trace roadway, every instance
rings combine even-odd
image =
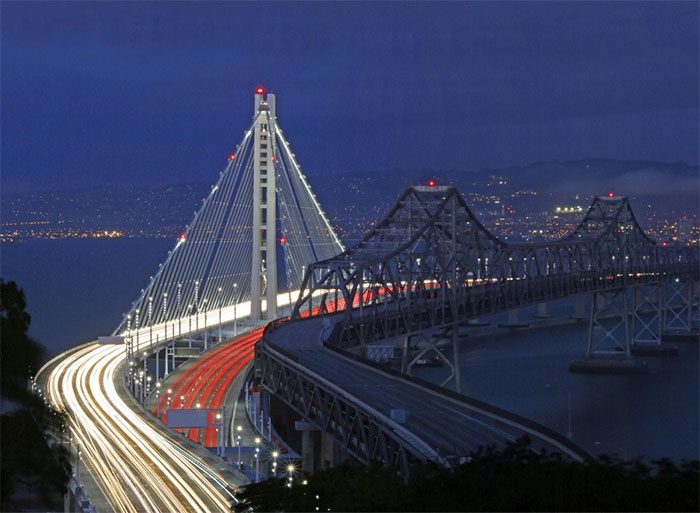
[[[404,409],[407,414],[406,422],[402,426],[432,448],[442,457],[453,455],[465,456],[485,446],[502,447],[524,434],[529,435],[535,448],[548,448],[581,459],[583,452],[573,451],[548,434],[542,432],[525,419],[476,404],[470,404],[449,395],[422,386],[407,379],[393,375],[360,363],[323,347],[320,341],[324,328],[339,320],[335,314],[284,323],[269,331],[264,341],[266,351],[276,351],[284,357],[293,355],[295,363],[303,368],[305,374],[319,377],[331,383],[361,403],[389,417],[391,409]]]
[[[167,422],[167,408],[195,408],[198,404],[200,408],[218,409],[223,407],[230,389],[235,388],[234,393],[240,392],[240,387],[232,387],[233,382],[246,371],[254,356],[254,345],[262,335],[263,328],[256,328],[232,340],[217,346],[197,359],[172,378],[163,382],[161,395],[151,407],[152,415],[161,416],[163,423]],[[204,429],[203,445],[210,448],[217,447],[216,427],[209,427]],[[190,429],[188,436],[194,442],[200,442],[200,429]],[[209,419],[210,424],[215,422],[212,412]]]
[[[69,424],[75,444],[79,446],[83,462],[88,466],[99,488],[113,510],[132,513],[143,512],[191,512],[230,511],[230,503],[234,498],[230,490],[232,485],[244,482],[214,460],[183,445],[176,435],[159,426],[143,412],[139,411],[139,406],[129,395],[122,383],[123,376],[124,350],[122,345],[101,345],[92,343],[60,356],[50,362],[37,374],[37,381],[45,381],[46,395],[56,406],[69,412]]]

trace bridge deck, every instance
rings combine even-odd
[[[561,446],[547,435],[520,423],[518,417],[504,412],[494,413],[404,379],[356,362],[322,346],[320,336],[323,328],[334,321],[333,315],[285,323],[269,332],[266,342],[266,350],[277,351],[301,365],[307,374],[312,373],[332,383],[363,404],[389,417],[391,408],[401,408],[407,412],[406,422],[402,426],[431,446],[442,457],[450,455],[466,455],[484,445],[492,445],[500,447],[524,434],[529,434],[535,447],[552,449],[562,452]]]

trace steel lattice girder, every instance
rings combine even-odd
[[[382,415],[372,411],[354,400],[340,389],[320,378],[316,379],[309,372],[281,354],[271,349],[265,343],[259,342],[255,352],[257,377],[261,385],[281,399],[303,417],[324,432],[330,435],[352,456],[363,463],[368,464],[374,461],[398,467],[403,476],[408,477],[410,466],[415,462],[424,462],[430,460],[437,460],[437,455],[428,447],[419,447],[416,439],[407,431],[402,434],[400,428]]]
[[[381,302],[394,312],[386,318],[373,308],[371,316],[384,318],[368,323],[364,316],[360,322],[350,308],[346,313],[342,346],[346,347],[409,331],[411,327],[439,326],[478,315],[589,290],[619,286],[621,282],[644,282],[649,275],[697,274],[697,248],[677,247],[662,247],[646,236],[637,223],[627,198],[596,197],[582,221],[570,235],[558,241],[534,244],[507,244],[488,232],[470,210],[455,187],[409,187],[386,217],[356,245],[335,257],[313,264],[307,271],[295,309],[296,317],[318,305],[323,313],[340,299],[356,311]]]

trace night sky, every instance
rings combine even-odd
[[[301,3],[205,3],[2,3],[1,49],[2,185],[5,192],[72,188],[100,184],[151,185],[213,180],[251,120],[254,87],[260,83],[278,94],[278,119],[306,173],[379,172],[393,168],[473,169],[524,164],[540,160],[595,157],[698,162],[698,2],[539,3]]]

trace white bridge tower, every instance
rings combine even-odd
[[[277,316],[277,246],[276,206],[275,141],[276,122],[275,109],[275,94],[266,93],[264,88],[257,87],[254,102],[255,114],[254,129],[253,164],[253,243],[251,275],[251,319],[263,319],[262,294],[263,287],[266,301],[265,318],[272,319]]]

